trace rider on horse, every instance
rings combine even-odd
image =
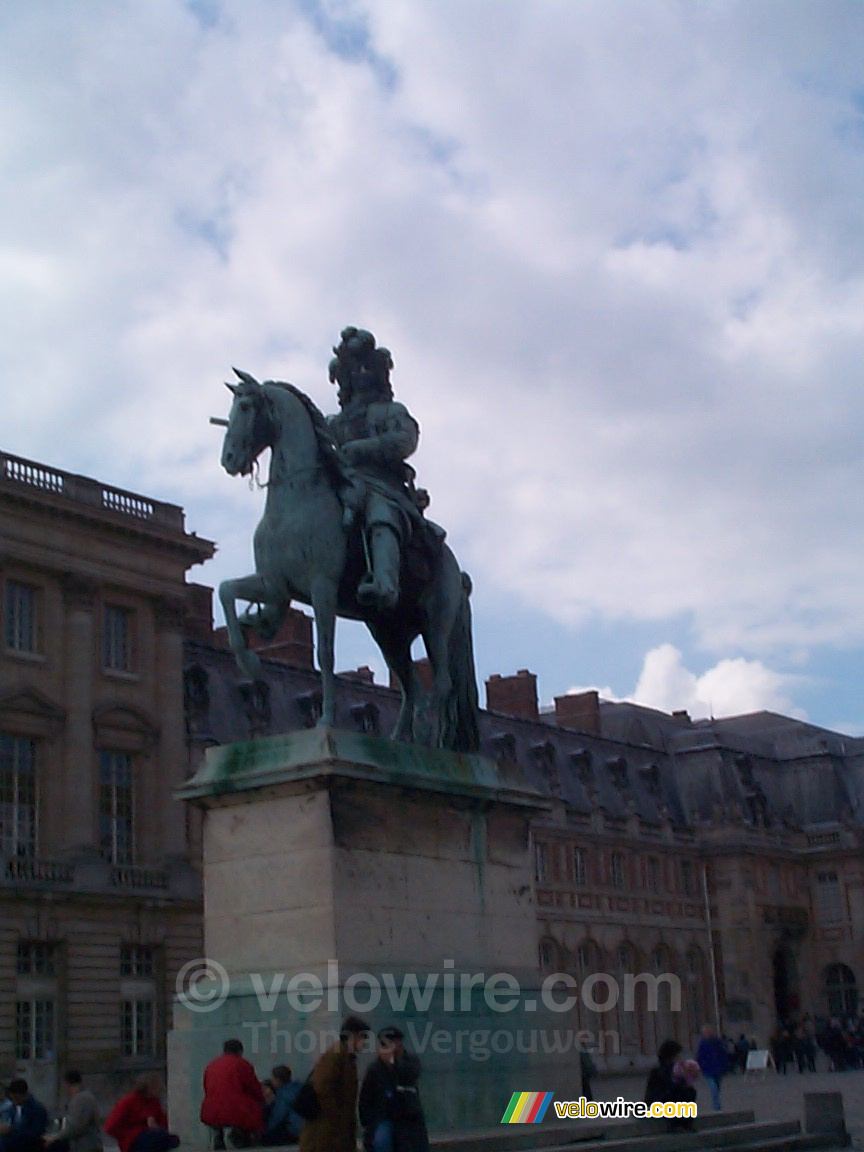
[[[415,470],[404,461],[417,449],[420,428],[403,404],[394,401],[389,376],[393,363],[389,349],[377,347],[372,333],[351,327],[344,329],[329,368],[330,381],[338,384],[340,412],[328,418],[329,427],[350,468],[351,482],[340,493],[345,510],[344,523],[347,529],[359,515],[366,538],[367,571],[356,590],[359,603],[384,610],[394,608],[399,601],[401,564],[407,543],[416,538],[427,548],[440,546],[445,532],[422,515],[430,500],[425,490],[414,488]]]

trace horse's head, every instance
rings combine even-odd
[[[234,396],[222,448],[221,463],[230,476],[251,474],[257,458],[266,446],[272,446],[274,429],[266,392],[263,386],[249,374],[235,369],[240,381],[236,384],[225,383]]]

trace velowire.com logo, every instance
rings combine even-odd
[[[500,1123],[540,1123],[544,1116],[553,1097],[554,1092],[520,1092],[516,1091],[513,1095]]]

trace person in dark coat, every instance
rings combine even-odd
[[[644,1102],[648,1104],[684,1101],[695,1101],[697,1096],[696,1088],[681,1080],[676,1080],[673,1075],[674,1066],[683,1048],[676,1040],[668,1039],[661,1044],[657,1054],[658,1064],[650,1071],[646,1084]],[[693,1121],[689,1118],[669,1118],[666,1122],[670,1130],[692,1129]]]
[[[14,1079],[9,1083],[6,1093],[14,1108],[14,1113],[11,1121],[0,1125],[0,1152],[42,1152],[43,1144],[43,1135],[48,1125],[48,1113],[44,1106],[30,1094],[29,1087],[24,1079]]]
[[[366,1152],[429,1152],[429,1144],[424,1115],[417,1085],[421,1070],[419,1057],[405,1051],[403,1033],[396,1026],[389,1026],[378,1034],[377,1058],[366,1072],[360,1092],[359,1111]]]
[[[305,1118],[300,1137],[300,1152],[356,1152],[357,1073],[356,1056],[371,1031],[368,1025],[357,1017],[348,1016],[343,1023],[338,1041],[322,1055],[314,1067],[309,1079],[319,1106],[318,1115]]]

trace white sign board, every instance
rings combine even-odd
[[[774,1063],[769,1050],[752,1050],[748,1053],[746,1067],[746,1071],[753,1071],[757,1070],[766,1071],[769,1066],[773,1067]]]

